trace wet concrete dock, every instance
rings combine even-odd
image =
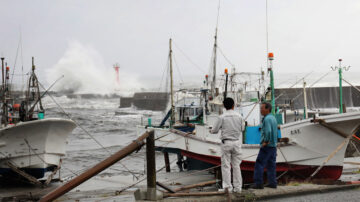
[[[146,187],[146,180],[129,189],[120,193],[119,191],[125,187],[132,184],[136,181],[130,176],[97,176],[89,180],[58,199],[55,201],[135,201],[134,192],[139,188]],[[360,183],[356,184],[336,185],[321,185],[317,184],[292,182],[285,185],[278,186],[277,189],[266,188],[262,190],[256,190],[252,189],[244,190],[239,194],[235,193],[231,194],[231,201],[273,200],[281,198],[287,198],[292,197],[293,200],[301,199],[304,195],[337,192],[346,194],[347,192],[351,193],[354,198],[360,197]],[[214,175],[210,173],[194,171],[178,172],[175,164],[172,168],[172,172],[168,173],[162,171],[157,174],[157,181],[161,182],[174,189],[187,185],[208,181],[214,179]],[[31,198],[35,201],[40,197],[61,185],[61,183],[54,183],[46,188],[42,188],[29,185],[21,187],[15,186],[10,186],[5,189],[3,184],[0,190],[0,195],[3,201],[11,201]],[[216,196],[205,196],[199,197],[195,196],[181,197],[175,197],[164,198],[162,201],[228,201],[228,195],[218,195]],[[360,165],[345,164],[343,174],[341,178],[342,181],[360,181]],[[190,192],[216,192],[219,188],[215,185],[191,189]],[[360,157],[345,159],[345,162],[360,162]],[[159,190],[164,191],[162,188],[158,187]],[[351,190],[359,190],[357,192]]]

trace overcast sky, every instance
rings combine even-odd
[[[169,37],[174,39],[174,55],[183,79],[201,77],[209,72],[209,68],[216,23],[218,0],[122,0],[55,0],[49,1],[41,0],[2,0],[0,16],[0,54],[6,58],[10,66],[14,65],[21,27],[24,64],[24,68],[30,69],[31,56],[35,56],[40,79],[49,80],[47,70],[55,67],[74,43],[93,51],[103,67],[111,69],[113,64],[118,62],[124,74],[133,75],[140,81],[161,78],[167,59]],[[343,58],[344,65],[352,65],[351,72],[359,72],[360,64],[360,0],[268,0],[269,34],[269,50],[275,53],[274,73],[284,73],[305,74],[313,70],[324,72],[328,71],[331,65],[337,65],[339,57]],[[220,5],[219,26],[219,46],[228,59],[235,65],[238,71],[258,71],[266,66],[265,0],[222,0]],[[220,53],[218,73],[226,67],[231,67]],[[179,48],[195,63],[201,68],[199,69],[193,65],[184,57]],[[17,69],[22,61],[17,60]],[[75,64],[72,68],[77,68]]]

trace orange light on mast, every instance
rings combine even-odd
[[[229,69],[225,68],[225,74],[228,74],[228,70]]]
[[[270,60],[274,60],[274,55],[271,51],[269,54],[268,52],[268,59]]]

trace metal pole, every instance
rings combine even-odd
[[[227,92],[228,78],[228,71],[226,68],[225,71],[226,79],[225,86],[224,99],[227,97]]]
[[[306,83],[304,80],[303,84],[303,88],[304,100],[304,117],[303,115],[304,119],[306,119],[308,118],[307,107],[307,100],[306,87]]]
[[[2,86],[4,89],[4,59],[6,58],[2,57],[1,59],[2,63]]]
[[[272,110],[271,112],[274,116],[275,114],[275,98],[274,83],[273,68],[272,68],[273,66],[272,61],[274,60],[274,56],[273,53],[269,53],[268,55],[268,59],[270,63],[270,68],[269,66],[270,74],[270,79],[271,95],[271,100]]]
[[[145,133],[130,144],[121,150],[104,160],[95,166],[86,171],[82,174],[76,177],[64,185],[60,187],[59,187],[46,195],[39,200],[39,202],[52,201],[63,195],[79,185],[109,167],[125,157],[135,151],[139,148],[144,145],[144,144],[143,140],[149,136],[149,135],[154,133],[151,131]]]
[[[213,51],[213,73],[212,77],[213,75],[211,86],[211,92],[213,99],[216,95],[215,91],[216,85],[216,65],[217,55],[216,57],[217,51],[217,26],[216,29],[214,40],[215,39]]]
[[[174,100],[173,83],[173,76],[172,59],[172,40],[170,37],[169,43],[169,47],[170,51],[169,52],[170,68],[170,81],[171,89],[170,87],[171,91],[171,116],[170,125],[171,127],[174,122],[175,122],[175,118],[174,113],[175,113],[174,106]]]
[[[339,71],[338,69],[339,75],[339,113],[342,114],[343,112],[342,96],[342,74],[341,61],[339,61]]]
[[[4,59],[6,58],[2,57],[1,59],[2,63],[2,88],[1,86],[3,93],[3,98],[2,103],[3,101],[2,110],[3,111],[1,124],[5,124],[6,127],[7,123],[7,113],[5,112],[7,107],[6,100],[6,91],[4,83],[5,83],[4,76]]]

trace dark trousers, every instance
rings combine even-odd
[[[254,172],[254,182],[259,185],[263,185],[263,176],[264,168],[268,169],[267,170],[267,174],[268,184],[271,185],[277,185],[276,178],[276,151],[277,153],[276,147],[272,147],[264,146],[266,147],[261,147],[256,160]]]

